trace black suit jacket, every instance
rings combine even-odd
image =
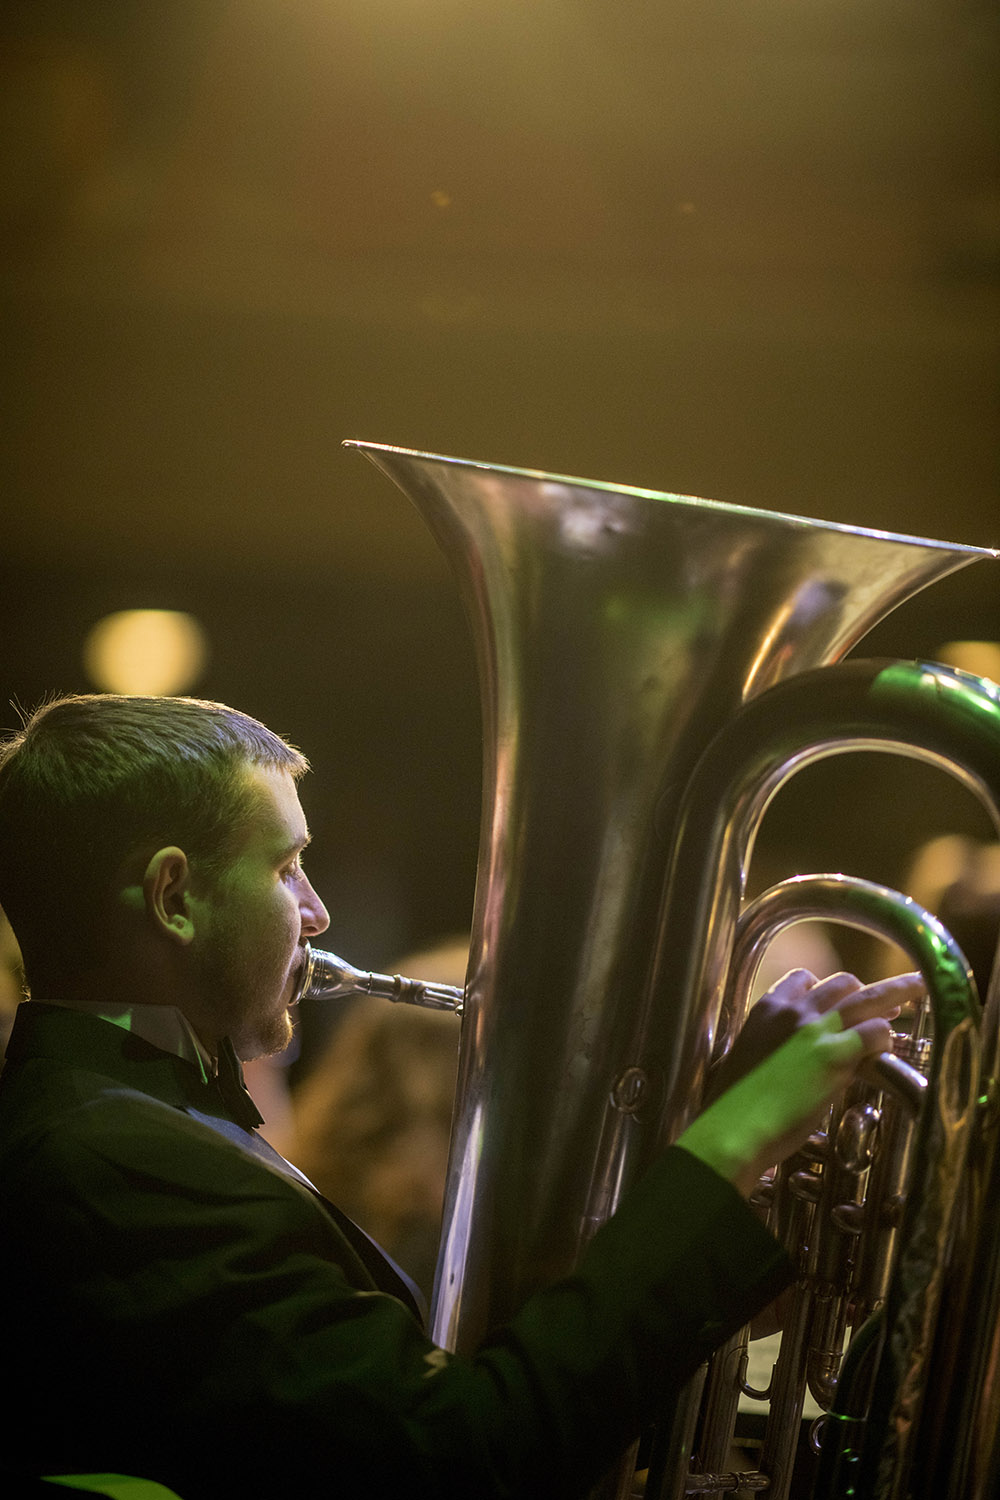
[[[6,1398],[5,1460],[38,1473],[112,1471],[159,1479],[187,1500],[339,1494],[465,1500],[581,1495],[720,1341],[781,1290],[790,1273],[784,1255],[732,1189],[682,1149],[668,1151],[591,1243],[573,1276],[536,1295],[470,1359],[445,1355],[428,1341],[398,1275],[365,1237],[289,1170],[259,1137],[230,1121],[217,1091],[188,1064],[97,1018],[33,1002],[20,1007],[0,1088],[0,1285],[4,1299],[2,1351],[13,1394]]]

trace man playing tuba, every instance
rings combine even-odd
[[[796,1147],[865,1059],[889,1046],[888,1017],[919,993],[919,978],[904,975],[866,988],[846,974],[820,982],[801,970],[780,981],[726,1063],[725,1090],[631,1190],[569,1277],[534,1295],[470,1357],[451,1356],[427,1339],[409,1286],[369,1239],[259,1136],[259,1115],[242,1085],[241,1062],[285,1047],[306,944],[325,930],[329,917],[302,866],[309,835],[296,790],[305,758],[258,722],[222,705],[194,700],[89,696],[49,702],[0,750],[0,901],[18,937],[32,999],[19,1007],[0,1088],[0,1265],[8,1295],[3,1344],[12,1379],[3,1460],[9,1487],[35,1476],[113,1471],[159,1481],[186,1499],[335,1493],[443,1499],[583,1495],[719,1343],[777,1295],[792,1275],[787,1258],[744,1201],[763,1170]]]

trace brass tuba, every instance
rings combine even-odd
[[[446,1347],[467,1351],[539,1286],[566,1272],[654,1151],[677,1135],[699,1103],[705,1073],[728,1022],[738,1024],[740,999],[723,1001],[752,841],[767,801],[800,764],[853,746],[881,746],[942,763],[997,803],[1000,742],[998,695],[975,680],[933,665],[836,663],[889,610],[928,584],[992,552],[647,491],[356,443],[419,507],[457,576],[473,630],[482,692],[484,755],[481,849],[465,995],[439,989],[437,1003],[464,1010],[456,1112],[433,1311],[433,1336]],[[732,1475],[702,1485],[688,1473],[686,1409],[660,1439],[655,1483],[659,1496],[733,1492]],[[306,994],[343,993],[357,971],[321,955]],[[361,975],[357,985],[394,998],[421,999],[394,978]],[[865,1387],[875,1390],[884,1433],[898,1410],[881,1373]],[[975,1090],[974,1044],[962,1026],[964,1060],[944,1059]],[[892,1079],[917,1115],[930,1116],[912,1079]],[[854,1472],[854,1435],[829,1464],[830,1473]],[[921,1230],[941,1207],[916,1192]],[[871,1340],[897,1355],[895,1326]],[[628,1494],[632,1476],[627,1462],[613,1492]],[[914,956],[930,975],[932,953]]]

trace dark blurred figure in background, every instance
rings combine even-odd
[[[942,892],[936,913],[961,946],[972,969],[981,998],[985,999],[994,965],[1000,932],[1000,844],[980,844],[965,839],[965,857],[962,867]]]
[[[903,891],[919,904],[938,917],[961,947],[971,967],[981,999],[985,1000],[1000,938],[1000,843],[984,842],[961,835],[945,835],[931,839],[917,850],[905,877]],[[907,959],[896,948],[886,948],[877,969],[884,974],[894,973],[899,962]]]
[[[459,1022],[452,1014],[368,998],[354,1002],[335,1026],[327,1046],[292,1095],[292,1125],[283,1152],[296,1162],[327,1198],[332,1199],[381,1244],[429,1299],[437,1254],[458,1060]],[[463,985],[468,945],[458,940],[402,959],[391,968],[415,978]]]

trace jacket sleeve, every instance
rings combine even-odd
[[[51,1438],[52,1468],[101,1468],[159,1479],[185,1497],[363,1494],[417,1500],[521,1500],[582,1495],[720,1341],[774,1296],[789,1279],[784,1254],[731,1187],[679,1147],[667,1152],[590,1244],[574,1274],[533,1298],[470,1359],[436,1349],[401,1303],[377,1290],[314,1195],[192,1121],[153,1101],[137,1109],[107,1099],[39,1146],[15,1190],[22,1281],[33,1300],[36,1353],[26,1352],[26,1377],[45,1378],[49,1409],[63,1414]]]

